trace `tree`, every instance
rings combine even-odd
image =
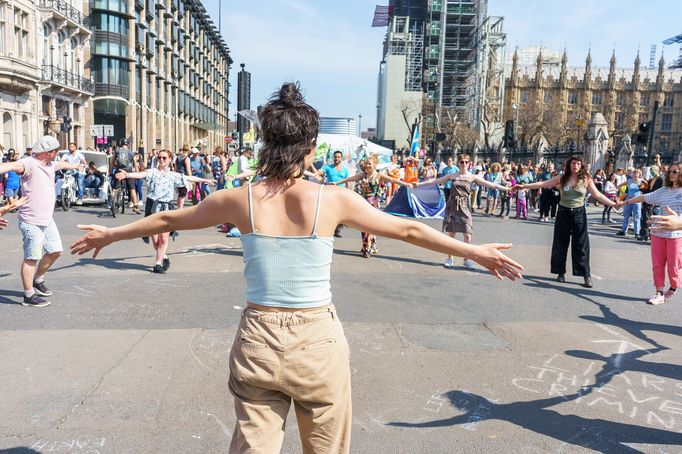
[[[400,106],[401,113],[403,117],[407,130],[407,139],[406,137],[407,146],[410,147],[412,140],[412,130],[415,119],[419,125],[422,119],[422,114],[417,102],[413,101],[403,101]]]

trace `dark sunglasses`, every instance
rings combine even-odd
[[[676,174],[680,173],[680,170],[671,170],[670,173],[672,174]]]
[[[461,160],[460,159],[459,164],[467,164],[470,162],[468,161]]]
[[[159,156],[158,159],[161,160],[167,160],[170,158],[167,156]]]

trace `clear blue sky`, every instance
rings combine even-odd
[[[377,3],[387,4],[387,0],[222,0],[222,31],[235,63],[232,69],[231,111],[233,116],[236,110],[236,75],[242,62],[252,74],[252,107],[264,103],[270,94],[285,81],[300,81],[309,103],[318,109],[323,116],[362,117],[363,130],[376,124],[377,71],[381,56],[385,28],[370,28],[374,9]],[[517,45],[523,47],[542,45],[560,50],[566,47],[570,65],[582,65],[591,46],[594,65],[607,66],[615,45],[618,66],[630,67],[640,46],[643,65],[648,63],[650,44],[657,44],[660,57],[662,40],[682,32],[682,0],[660,0],[645,2],[638,0],[602,0],[598,2],[581,0],[489,0],[488,14],[504,16],[509,52]],[[218,0],[204,0],[205,7],[218,25]],[[665,54],[667,62],[679,55],[679,46],[666,46]]]

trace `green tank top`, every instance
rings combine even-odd
[[[579,208],[584,206],[586,194],[587,194],[587,185],[579,185],[572,187],[567,186],[569,185],[560,186],[560,200],[559,204],[567,208]]]

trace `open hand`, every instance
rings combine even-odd
[[[115,174],[115,178],[120,181],[127,178],[127,172],[123,170],[121,170]]]
[[[0,208],[0,216],[2,216],[7,213],[12,211],[24,205],[28,202],[29,198],[28,196],[25,196],[18,199],[15,199],[14,202],[6,204],[5,206],[1,207]]]
[[[666,209],[667,215],[653,215],[650,220],[646,222],[651,225],[650,231],[654,232],[672,231],[682,230],[682,217],[677,214],[674,210],[667,206]]]
[[[491,243],[477,246],[477,252],[471,259],[490,271],[495,276],[502,281],[505,277],[513,281],[522,277],[523,266],[508,257],[500,251],[512,248],[512,244]]]
[[[3,228],[8,226],[8,222],[7,220],[0,217],[0,230],[4,229]]]
[[[100,250],[113,242],[110,237],[109,229],[103,226],[97,225],[77,225],[78,228],[87,232],[86,234],[76,241],[70,246],[71,253],[75,255],[82,255],[94,249],[93,258],[96,258]]]
[[[209,186],[216,186],[216,180],[208,180],[207,179],[206,184]]]

